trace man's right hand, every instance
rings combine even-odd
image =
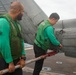
[[[63,47],[61,43],[59,47],[62,48]]]
[[[15,67],[13,62],[11,62],[10,64],[9,62],[9,67],[8,68],[10,73],[15,71]]]

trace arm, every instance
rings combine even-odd
[[[53,44],[57,46],[61,44],[60,43],[56,38],[54,34],[54,30],[52,26],[48,27],[45,29],[45,31],[48,37],[52,43]]]
[[[26,54],[24,48],[24,41],[22,39],[22,47],[23,45],[22,49],[23,47],[22,51],[22,55],[20,61],[16,64],[19,64],[22,69],[25,65],[26,55],[25,57]]]
[[[23,48],[22,51],[22,55],[26,55],[26,51],[24,49],[24,41],[22,39],[22,44]]]
[[[0,18],[0,33],[1,31],[0,37],[1,41],[0,39],[0,44],[1,50],[0,51],[3,57],[7,64],[8,63],[13,62],[13,60],[11,54],[10,44],[9,41],[10,41],[9,38],[10,27],[8,21],[6,19],[2,18],[1,20]]]
[[[22,57],[26,57],[26,50],[24,50],[24,41],[22,39],[22,47],[23,45],[22,53]]]
[[[9,72],[13,72],[15,69],[15,65],[14,67],[13,60],[11,54],[10,45],[9,40],[10,42],[9,37],[10,29],[8,21],[6,19],[2,18],[1,20],[0,18],[0,34],[1,32],[0,37],[0,49],[1,47],[0,52],[1,53],[5,61],[5,62],[9,64],[8,68],[9,70]]]

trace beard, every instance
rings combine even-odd
[[[15,18],[20,21],[21,19],[22,21],[22,17],[23,15],[20,13],[21,14],[17,14],[19,15]]]

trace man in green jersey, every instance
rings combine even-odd
[[[20,2],[17,1],[13,2],[12,2],[10,6],[10,8],[7,14],[5,14],[1,16],[0,17],[0,70],[2,70],[6,68],[10,69],[9,70],[9,72],[3,75],[23,75],[22,72],[22,67],[24,67],[25,63],[25,58],[24,43],[23,38],[21,36],[21,30],[20,25],[18,21],[21,20],[24,12],[24,10],[23,6]],[[15,70],[15,65],[17,65],[18,63],[21,67]]]
[[[56,23],[59,19],[60,18],[58,14],[56,13],[52,13],[48,19],[49,20],[46,20],[41,23],[40,24],[37,31],[36,37],[34,41],[34,49],[35,57],[38,57],[42,55],[46,54],[47,50],[52,48],[53,45],[57,47],[58,46],[62,47],[62,46],[58,40],[56,38],[54,34],[54,30],[53,25],[56,24]],[[42,59],[37,61],[36,60],[35,65],[33,75],[39,75],[42,68],[44,59]]]

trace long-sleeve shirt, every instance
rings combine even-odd
[[[51,43],[56,46],[59,46],[60,44],[60,43],[56,38],[54,34],[54,28],[53,27],[48,20],[46,20],[39,25],[37,33],[36,38],[34,41],[35,44],[40,47],[44,50],[46,50],[50,48],[51,48],[51,44],[49,43]]]
[[[46,38],[49,38],[52,43],[53,44],[57,46],[58,45],[60,45],[60,43],[56,38],[54,34],[54,30],[53,26],[51,26],[47,27],[44,31],[44,34]]]
[[[13,61],[12,55],[11,54],[10,41],[9,34],[10,36],[10,26],[8,21],[4,18],[0,18],[0,51],[3,57],[7,64],[8,63],[9,63]],[[23,56],[25,54],[24,47],[24,42],[22,42],[23,47],[22,54]]]

